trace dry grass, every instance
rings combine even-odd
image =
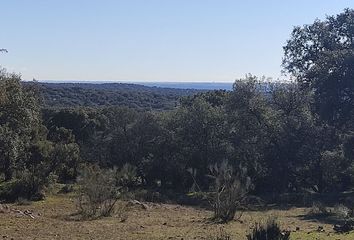
[[[216,235],[222,228],[235,239],[246,239],[246,234],[254,222],[263,220],[270,216],[276,216],[282,228],[282,229],[295,231],[291,233],[292,239],[354,239],[354,233],[343,235],[333,234],[332,225],[318,222],[311,220],[305,220],[301,217],[307,213],[309,209],[298,208],[294,208],[286,210],[270,210],[259,212],[245,212],[242,217],[241,222],[235,221],[222,225],[208,223],[207,219],[212,216],[212,212],[194,208],[176,205],[162,204],[147,204],[148,208],[143,210],[141,206],[131,206],[126,220],[122,222],[119,218],[114,216],[90,221],[75,221],[72,215],[75,211],[74,199],[67,195],[50,196],[44,201],[36,202],[27,206],[9,205],[10,208],[22,210],[31,210],[35,218],[33,219],[27,216],[19,216],[13,213],[0,213],[0,238],[7,239],[93,239],[120,239],[124,240],[151,239],[182,239],[186,240],[193,239],[207,239],[208,236]],[[324,227],[324,232],[316,232],[319,225]],[[295,232],[296,226],[301,229]]]

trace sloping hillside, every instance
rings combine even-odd
[[[88,107],[107,106],[114,106],[114,105],[145,109],[166,110],[174,108],[178,103],[179,98],[185,96],[192,95],[202,91],[203,90],[189,89],[179,89],[169,88],[149,87],[136,84],[114,83],[93,84],[91,83],[39,83],[40,89],[43,99],[43,103],[45,107],[65,107],[84,106]]]

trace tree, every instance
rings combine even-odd
[[[274,131],[271,124],[276,122],[274,116],[275,116],[267,98],[266,92],[267,84],[256,77],[257,76],[247,75],[245,79],[239,79],[235,81],[232,91],[227,99],[226,105],[227,119],[229,126],[229,130],[228,139],[231,143],[233,147],[232,156],[232,162],[230,159],[229,163],[235,167],[241,164],[243,166],[247,168],[248,173],[252,179],[253,182],[257,182],[256,178],[261,178],[265,175],[266,165],[264,161],[264,157],[268,147],[269,143],[272,139],[272,134]]]
[[[73,136],[72,131],[62,127],[60,128],[52,129],[50,133],[49,138],[54,144],[50,155],[52,163],[52,168],[51,170],[55,172],[58,176],[58,180],[61,182],[75,181],[78,174],[78,168],[80,157],[80,150],[78,145],[75,141],[75,137]]]
[[[316,20],[313,24],[295,27],[290,38],[284,47],[285,55],[283,61],[284,68],[290,73],[295,76],[297,80],[302,86],[313,90],[315,94],[315,106],[322,119],[332,125],[342,127],[350,122],[354,115],[354,14],[354,10],[346,8],[343,12],[335,16],[329,16],[324,21]]]
[[[0,197],[4,200],[14,200],[20,197],[31,199],[39,199],[43,197],[42,190],[48,181],[49,174],[53,171],[52,164],[50,156],[52,148],[52,143],[46,140],[47,132],[42,123],[40,111],[40,102],[37,90],[34,85],[23,86],[19,75],[7,73],[5,69],[0,69],[0,131],[1,135],[0,140],[0,185],[5,191],[0,191]]]
[[[33,89],[24,89],[20,82],[20,76],[7,73],[5,69],[0,69],[0,128],[2,133],[1,148],[3,153],[0,158],[0,171],[4,174],[6,182],[11,179],[16,169],[21,167],[24,163],[24,159],[26,159],[26,150],[34,140],[36,140],[41,131],[41,124],[39,108],[39,101]]]
[[[270,141],[265,151],[265,161],[268,168],[268,180],[275,191],[292,191],[299,190],[300,186],[299,182],[303,182],[302,180],[303,176],[302,167],[307,165],[310,159],[315,155],[305,147],[312,142],[313,150],[317,147],[313,139],[316,129],[314,125],[313,116],[310,109],[311,97],[308,91],[302,91],[296,83],[282,83],[276,84],[274,83],[269,85],[270,91],[270,104],[273,116],[271,121],[268,123],[270,132]],[[273,176],[279,176],[276,178]]]
[[[208,166],[217,162],[220,162],[227,159],[229,145],[227,141],[227,126],[226,122],[225,111],[222,106],[214,106],[209,102],[207,101],[208,95],[201,95],[187,101],[182,102],[182,106],[174,113],[174,128],[177,144],[180,148],[182,159],[179,161],[183,161],[187,168],[192,168],[192,173],[196,178],[198,184],[202,187],[207,187],[208,185],[205,176],[208,170]]]

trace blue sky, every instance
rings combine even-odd
[[[354,1],[336,0],[299,0],[295,1],[275,0],[257,1],[247,0],[124,0],[56,0],[3,0],[1,4],[0,22],[1,26],[0,48],[8,48],[9,54],[0,54],[0,64],[9,70],[21,73],[24,79],[53,80],[98,80],[155,81],[203,81],[230,82],[249,73],[276,78],[280,76],[281,69],[282,47],[289,37],[293,26],[311,23],[317,18],[323,19],[327,15],[339,14],[345,7],[354,8]]]

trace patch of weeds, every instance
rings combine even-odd
[[[330,210],[328,210],[324,204],[320,202],[314,202],[308,213],[308,215],[313,216],[327,216],[331,214]]]
[[[222,228],[220,228],[218,232],[215,236],[211,236],[207,237],[207,240],[232,240],[231,236]]]
[[[57,193],[60,194],[66,194],[74,192],[74,186],[71,184],[66,184],[62,187],[61,187]]]
[[[346,206],[342,204],[337,204],[333,209],[333,214],[339,218],[342,219],[346,220],[352,217],[353,213],[351,209],[350,209]]]
[[[252,231],[247,237],[248,240],[289,240],[290,238],[290,232],[288,231],[282,231],[276,220],[273,218],[269,218],[266,222],[265,224],[256,223],[256,224]]]
[[[16,200],[15,204],[20,206],[31,205],[31,201],[25,198],[20,197]]]

